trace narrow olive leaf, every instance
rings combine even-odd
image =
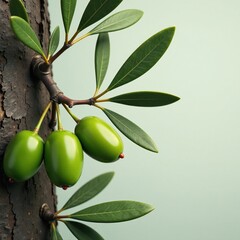
[[[82,17],[78,27],[78,32],[82,31],[82,30],[96,22],[104,17],[116,8],[122,1],[123,0],[90,0],[90,1],[85,10]]]
[[[99,193],[109,184],[112,179],[114,175],[114,172],[109,172],[100,175],[94,178],[78,189],[67,202],[63,207],[62,210],[65,210],[79,205],[91,199],[97,195]]]
[[[76,238],[80,240],[104,240],[104,238],[100,236],[97,232],[88,226],[85,225],[79,222],[69,221],[64,221],[64,223]]]
[[[163,30],[159,32],[151,37],[136,49],[132,54],[126,61],[120,69],[110,84],[107,90],[111,90],[130,82],[136,79],[145,73],[157,63],[157,62],[163,55],[169,46],[172,40],[175,31],[175,27],[171,27]]]
[[[52,56],[54,54],[58,47],[60,39],[60,30],[59,26],[57,26],[52,33],[50,38],[48,50],[48,57]]]
[[[107,70],[109,62],[110,52],[110,44],[109,37],[108,33],[102,33],[101,35],[100,33],[97,42],[95,52],[95,65],[96,83],[96,88],[99,89],[105,77]]]
[[[139,92],[133,92],[120,95],[113,97],[108,99],[108,101],[127,105],[145,107],[151,107],[162,106],[170,104],[175,102],[179,100],[180,98],[176,96],[167,93],[157,92],[146,91],[143,91]]]
[[[68,34],[72,20],[76,6],[76,0],[61,0],[61,8],[63,23],[64,23],[65,33]]]
[[[27,12],[23,2],[20,0],[11,0],[9,4],[9,8],[10,10],[11,16],[17,16],[23,19],[27,22],[29,22],[29,20]]]
[[[55,225],[52,225],[51,230],[51,240],[63,240],[63,239],[59,232],[58,231],[58,230]]]
[[[11,26],[13,31],[18,39],[24,44],[33,50],[41,55],[46,59],[46,57],[44,53],[40,43],[34,31],[31,27],[26,21],[21,18],[16,16],[12,16],[10,19]]]
[[[84,221],[95,222],[107,223],[120,222],[127,221],[141,217],[152,211],[154,209],[151,205],[144,203],[132,201],[113,201],[111,202],[107,202],[92,206],[75,213],[71,215],[71,218]]]
[[[139,127],[137,125],[126,118],[122,116],[117,113],[105,108],[102,108],[103,111],[115,126],[128,138],[133,142],[143,148],[153,152],[158,152],[158,150],[155,144],[149,135],[145,132]]]
[[[91,34],[96,34],[100,33],[117,31],[131,26],[137,22],[138,21],[139,21],[143,14],[143,12],[139,10],[133,9],[127,9],[129,10],[124,10],[117,13],[111,16],[102,22],[88,33]]]

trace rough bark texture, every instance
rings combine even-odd
[[[39,240],[47,240],[49,237],[49,226],[40,219],[39,214],[39,209],[43,203],[47,203],[54,211],[55,205],[55,196],[54,189],[47,176],[43,166],[38,174],[27,182],[10,184],[4,175],[2,169],[2,160],[4,151],[11,138],[19,131],[25,129],[33,130],[42,112],[49,100],[49,95],[42,83],[31,78],[30,73],[30,65],[34,52],[21,44],[15,37],[10,28],[9,19],[8,0],[0,0],[0,164],[0,240],[30,240],[34,239]],[[48,4],[47,0],[35,0],[31,1],[24,1],[31,21],[31,26],[35,29],[45,50],[49,35],[49,17],[47,9]],[[44,122],[39,134],[45,139],[50,130],[48,127],[49,116]]]

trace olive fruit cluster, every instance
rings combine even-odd
[[[43,159],[46,170],[51,181],[56,185],[65,189],[75,184],[81,176],[83,164],[83,153],[81,144],[75,134],[64,130],[53,131],[47,138],[45,144],[41,137],[34,131],[23,130],[15,135],[8,145],[5,152],[3,162],[3,168],[5,173],[9,178],[10,181],[18,182],[25,181],[29,179],[36,174],[40,167]]]
[[[11,140],[6,149],[3,161],[3,165],[4,171],[11,181],[17,181],[15,182],[26,181],[36,174],[40,167],[43,159],[46,171],[52,183],[64,189],[73,185],[77,182],[81,175],[83,166],[83,151],[93,158],[101,162],[113,162],[124,157],[123,152],[123,143],[117,132],[105,122],[99,118],[93,116],[80,119],[75,128],[75,134],[69,131],[59,129],[50,133],[45,142],[45,145],[42,138],[38,135],[37,131],[24,130],[16,134],[14,138]]]

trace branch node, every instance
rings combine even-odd
[[[55,219],[54,213],[51,211],[47,203],[44,203],[40,208],[39,212],[39,216],[45,221],[49,222],[50,221],[54,221]]]
[[[43,82],[47,89],[50,95],[51,100],[52,100],[58,103],[58,98],[59,94],[63,94],[61,90],[58,87],[55,81],[52,79],[51,66],[44,61],[41,56],[37,55],[32,59],[31,68],[33,76],[35,77],[39,80]]]
[[[89,104],[90,106],[94,105],[96,101],[95,100],[94,98],[90,98],[89,100]]]

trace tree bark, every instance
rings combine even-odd
[[[54,211],[56,199],[54,186],[50,183],[43,165],[37,174],[31,179],[22,183],[8,183],[7,179],[4,175],[2,168],[2,161],[5,148],[12,137],[18,132],[25,129],[33,130],[41,114],[49,101],[49,95],[44,85],[31,77],[30,70],[30,66],[34,52],[19,42],[15,37],[10,27],[9,18],[8,0],[0,0],[0,164],[0,240],[8,240],[12,239],[17,240],[45,240],[49,239],[49,226],[39,216],[39,209],[43,203],[47,203]],[[48,4],[47,0],[34,0],[32,1],[24,1],[29,15],[31,25],[39,37],[41,43],[46,51],[49,35],[49,23]],[[50,118],[50,113],[44,122],[39,133],[44,140],[50,131],[48,125]]]

